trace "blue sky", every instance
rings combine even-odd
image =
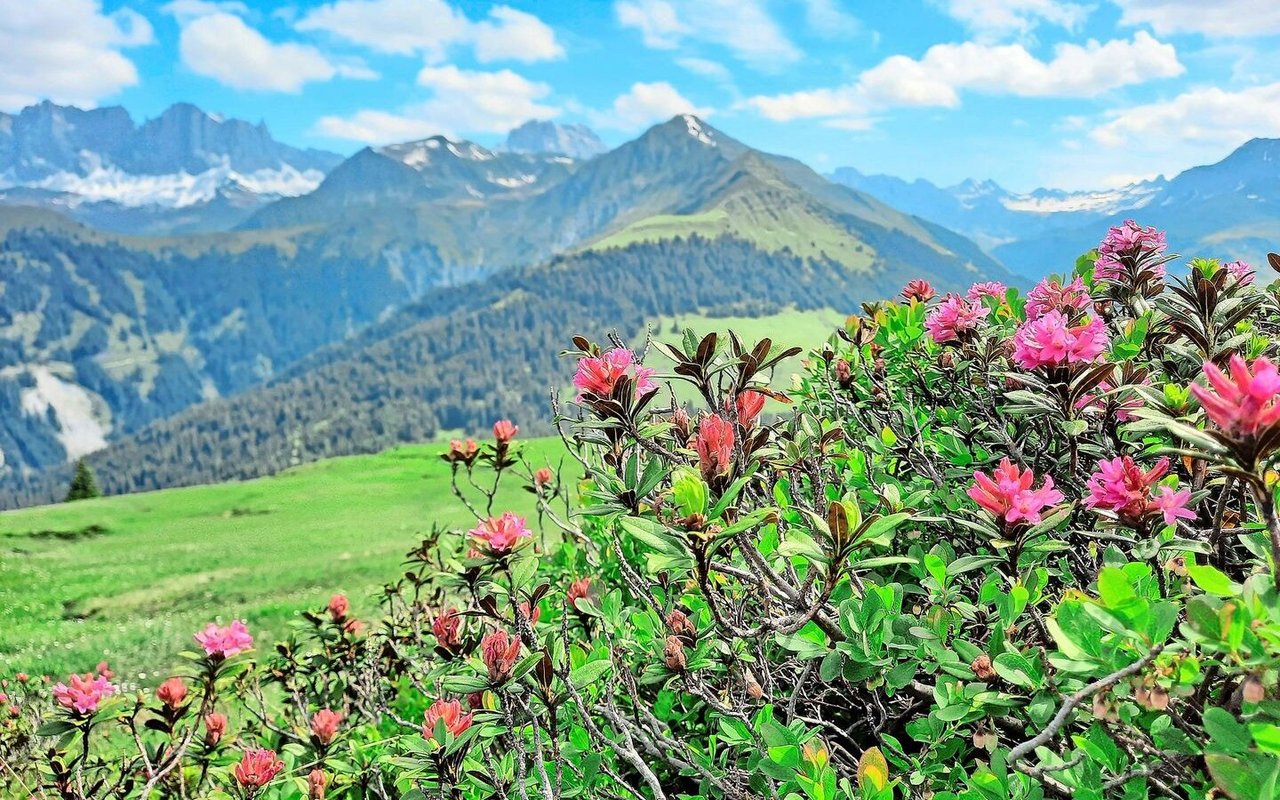
[[[183,0],[0,0],[0,110],[13,111],[40,97],[84,106],[122,104],[138,119],[154,116],[175,101],[190,101],[209,111],[266,123],[281,141],[349,153],[367,143],[387,143],[443,133],[492,145],[511,127],[530,116],[590,124],[611,145],[630,139],[650,124],[690,109],[751,146],[798,157],[822,172],[844,165],[950,185],[967,177],[992,178],[1015,191],[1038,187],[1097,188],[1217,160],[1251,136],[1280,136],[1280,5],[1272,0],[703,0],[298,0],[294,2]]]

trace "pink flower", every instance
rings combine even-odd
[[[547,467],[542,467],[535,471],[533,477],[535,485],[540,487],[545,486],[551,483],[554,477],[553,471]]]
[[[499,629],[486,635],[481,642],[481,650],[482,660],[488,670],[491,680],[495,683],[502,683],[510,678],[521,649],[521,643],[518,637],[510,637],[505,630]]]
[[[577,371],[573,379],[573,385],[579,389],[576,402],[582,402],[588,395],[599,398],[609,398],[620,378],[630,375],[634,381],[636,395],[642,396],[657,390],[657,385],[652,379],[655,370],[638,366],[631,350],[623,348],[614,348],[597,357],[585,357],[579,360]]]
[[[902,297],[909,301],[917,300],[921,302],[926,302],[937,294],[929,282],[922,279],[913,279],[907,283],[901,293]]]
[[[1192,493],[1187,489],[1176,491],[1167,486],[1160,486],[1158,494],[1152,500],[1152,505],[1161,512],[1166,525],[1175,525],[1178,518],[1189,519],[1196,519],[1196,513],[1186,508]]]
[[[86,716],[96,713],[102,701],[117,693],[118,688],[110,682],[106,675],[87,673],[83,675],[72,674],[65,683],[60,682],[54,686],[52,691],[56,701],[59,705],[79,715]]]
[[[156,692],[157,698],[171,709],[178,709],[188,692],[187,686],[180,677],[171,677],[159,686]]]
[[[1028,294],[1025,309],[1028,321],[1034,320],[1051,311],[1084,310],[1091,307],[1092,299],[1081,278],[1077,276],[1071,283],[1064,286],[1055,278],[1046,278],[1039,283]]]
[[[194,638],[204,649],[208,656],[219,658],[228,658],[253,647],[253,639],[242,620],[235,620],[229,626],[221,627],[210,621],[204,630],[195,634]]]
[[[988,316],[990,309],[979,302],[965,299],[953,294],[948,294],[942,303],[932,309],[925,318],[924,326],[936,343],[941,343],[958,340],[977,329],[982,320]]]
[[[457,737],[471,727],[473,720],[473,714],[462,715],[461,702],[454,700],[436,700],[428,709],[424,717],[422,732],[425,739],[434,740],[437,722],[443,721],[446,730],[450,736]]]
[[[1143,228],[1133,220],[1126,220],[1119,226],[1111,227],[1098,248],[1100,255],[1135,257],[1143,253],[1162,253],[1167,247],[1165,233],[1153,227]]]
[[[1280,372],[1266,357],[1259,357],[1249,366],[1237,353],[1230,358],[1229,376],[1208,361],[1202,367],[1210,389],[1193,383],[1190,388],[1210,418],[1228,435],[1252,439],[1280,421]]]
[[[1151,503],[1151,493],[1161,479],[1169,472],[1169,458],[1160,458],[1149,471],[1142,470],[1130,455],[1125,456],[1099,462],[1098,467],[1087,483],[1091,495],[1083,500],[1087,507],[1113,511],[1127,525],[1138,528],[1142,522],[1155,508]]]
[[[328,603],[327,609],[331,617],[335,621],[340,621],[345,618],[349,610],[349,602],[345,595],[340,593],[332,595]]]
[[[699,425],[696,443],[696,448],[699,458],[700,468],[704,477],[708,480],[715,476],[727,474],[732,467],[735,436],[732,424],[718,415],[712,415],[703,419]]]
[[[308,785],[308,800],[324,800],[328,782],[328,778],[323,770],[316,768],[311,771],[308,775],[307,781]]]
[[[1025,323],[1016,331],[1014,339],[1014,359],[1024,370],[1043,366],[1056,367],[1078,362],[1091,363],[1097,360],[1109,346],[1109,339],[1105,327],[1099,318],[1093,316],[1084,322],[1072,326],[1062,312],[1054,310]]]
[[[256,790],[270,783],[284,768],[283,762],[279,759],[274,751],[260,748],[246,751],[241,761],[234,770],[234,777],[241,786],[250,789]]]
[[[1000,282],[995,281],[974,283],[967,291],[966,296],[970,301],[979,301],[985,297],[992,297],[998,299],[1002,299],[1006,296],[1007,289],[1006,285]]]
[[[454,608],[444,608],[440,614],[435,617],[432,623],[432,629],[439,645],[445,649],[454,652],[461,645],[460,633],[462,617]]]
[[[1247,285],[1253,282],[1255,274],[1251,265],[1243,261],[1238,260],[1223,264],[1223,266],[1236,280],[1239,285]]]
[[[343,719],[342,714],[326,708],[318,711],[312,716],[310,726],[313,733],[322,745],[329,745],[335,737]]]
[[[207,746],[212,747],[218,744],[224,735],[228,725],[228,718],[223,714],[219,712],[212,712],[205,716],[204,721],[206,732],[204,741]]]
[[[499,517],[494,517],[483,521],[470,531],[470,536],[491,555],[501,555],[510,552],[523,540],[531,536],[531,531],[527,528],[525,519],[510,512],[505,512]]]
[[[755,421],[764,408],[767,396],[757,390],[747,389],[739,393],[735,399],[735,404],[738,420],[744,429],[749,429],[753,426]]]
[[[509,444],[518,434],[519,428],[509,420],[499,420],[493,424],[493,434],[498,444],[503,445]]]
[[[1040,489],[1032,489],[1035,477],[1031,469],[1022,471],[1006,457],[990,476],[979,472],[974,473],[975,485],[968,490],[969,496],[982,507],[1008,524],[1024,521],[1034,524],[1041,522],[1041,512],[1047,507],[1061,502],[1065,498],[1054,486],[1052,478],[1046,475]]]
[[[472,439],[469,438],[464,441],[456,439],[451,440],[449,452],[445,456],[446,460],[452,462],[461,462],[469,465],[479,453],[479,445]]]
[[[576,608],[577,600],[587,598],[590,590],[591,580],[588,576],[574,580],[571,584],[566,594],[567,602],[570,608]]]
[[[1111,228],[1098,248],[1099,254],[1094,266],[1094,275],[1097,280],[1117,281],[1123,279],[1129,270],[1137,266],[1141,258],[1149,254],[1158,255],[1166,249],[1165,234],[1153,227],[1143,228],[1131,220],[1127,220],[1120,226]],[[1150,271],[1158,278],[1163,278],[1165,273],[1164,265],[1155,265]]]

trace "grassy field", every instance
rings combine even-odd
[[[374,592],[397,575],[401,558],[434,524],[469,527],[473,521],[449,490],[447,465],[438,458],[442,444],[404,446],[377,455],[330,459],[258,480],[130,495],[0,513],[0,674],[18,671],[59,674],[90,668],[105,657],[121,675],[139,680],[172,666],[175,652],[190,645],[191,633],[210,619],[245,618],[253,631],[268,641],[283,634],[300,609],[322,606],[333,591],[347,592],[358,615],[374,614]],[[843,322],[843,315],[833,310],[789,311],[761,318],[688,316],[655,319],[651,329],[659,340],[680,341],[672,326],[693,328],[700,334],[733,328],[746,342],[785,331],[784,345],[815,346]],[[537,464],[559,461],[561,446],[557,439],[525,441],[526,455]],[[499,499],[499,507],[531,513],[531,496],[512,483]],[[775,373],[775,386],[785,390],[800,367],[800,357],[785,361]],[[666,370],[663,358],[654,357],[654,365]]]
[[[380,454],[326,460],[253,481],[161,491],[0,513],[0,675],[17,671],[58,674],[88,669],[105,657],[123,678],[142,680],[173,665],[175,653],[191,645],[191,633],[213,617],[246,619],[251,630],[268,641],[285,633],[288,621],[302,608],[322,606],[335,590],[347,593],[358,616],[374,613],[373,593],[397,575],[401,557],[435,524],[470,527],[474,520],[449,491],[448,466],[437,457],[442,445],[403,446]],[[536,465],[558,462],[562,447],[558,439],[526,441],[524,454]],[[513,482],[499,497],[497,509],[531,513],[532,497]]]

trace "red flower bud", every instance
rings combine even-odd
[[[343,718],[343,714],[327,709],[322,709],[314,714],[311,719],[311,729],[317,740],[323,745],[327,745],[332,742],[337,733]]]
[[[157,698],[171,709],[178,709],[188,692],[187,686],[180,677],[171,677],[159,686],[156,692]]]
[[[228,723],[228,718],[224,714],[217,712],[213,712],[205,716],[204,720],[206,731],[204,742],[207,746],[211,747],[217,745],[223,737],[226,731]]]
[[[317,768],[312,770],[308,776],[308,796],[309,800],[324,800],[328,780],[326,775],[322,770]]]
[[[334,621],[342,621],[346,616],[349,610],[349,601],[345,595],[340,593],[332,595],[328,603],[327,609]]]

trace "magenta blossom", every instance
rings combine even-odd
[[[700,469],[705,479],[710,480],[715,476],[727,474],[732,467],[735,436],[733,424],[718,415],[712,415],[705,418],[700,422],[696,441],[696,448],[699,458]]]
[[[1045,508],[1063,502],[1064,496],[1055,487],[1051,476],[1045,476],[1043,484],[1037,489],[1033,488],[1035,477],[1031,469],[1021,470],[1006,457],[990,476],[980,472],[974,472],[975,483],[968,491],[968,495],[983,508],[1010,525],[1022,521],[1034,524],[1041,522],[1041,513]]]
[[[118,688],[109,681],[108,677],[102,674],[96,675],[88,673],[83,675],[71,674],[66,683],[60,682],[53,687],[54,698],[59,705],[81,716],[87,716],[96,712],[102,701],[117,693]]]
[[[1253,438],[1280,421],[1280,370],[1265,357],[1260,357],[1250,366],[1237,354],[1231,356],[1228,375],[1208,361],[1202,367],[1210,389],[1193,383],[1190,389],[1204,408],[1210,419],[1229,435]]]
[[[990,313],[990,309],[976,300],[968,300],[954,294],[948,294],[945,299],[928,313],[924,322],[924,326],[934,341],[940,344],[961,339],[978,328],[981,323]]]
[[[1035,320],[1051,311],[1067,312],[1071,310],[1083,311],[1092,307],[1092,299],[1081,278],[1077,276],[1071,283],[1064,285],[1055,278],[1045,278],[1028,293],[1025,309],[1028,320]]]
[[[974,283],[967,291],[966,296],[970,301],[979,301],[983,298],[988,297],[992,297],[998,299],[1002,299],[1006,296],[1007,289],[1006,284],[996,281]]]
[[[1146,518],[1156,514],[1163,515],[1166,524],[1174,524],[1178,518],[1194,519],[1196,515],[1185,507],[1190,497],[1190,491],[1175,492],[1169,487],[1158,487],[1159,482],[1169,471],[1169,458],[1160,458],[1151,469],[1145,471],[1128,455],[1102,461],[1087,483],[1090,493],[1084,502],[1087,507],[1112,511],[1126,525],[1139,529]]]
[[[636,394],[642,396],[657,390],[657,384],[651,379],[656,370],[639,366],[632,351],[625,348],[614,348],[597,357],[584,357],[579,360],[577,370],[573,379],[573,384],[579,391],[576,400],[581,403],[587,395],[603,398],[609,397],[619,380],[625,376],[631,376],[634,381]]]
[[[1165,233],[1153,227],[1144,228],[1132,220],[1127,220],[1119,226],[1111,227],[1098,248],[1100,255],[1117,256],[1135,256],[1145,253],[1162,253],[1167,247]]]
[[[900,295],[907,301],[915,301],[926,302],[935,296],[936,292],[932,286],[928,281],[921,279],[913,279],[907,283]]]
[[[1249,263],[1238,260],[1223,264],[1223,266],[1236,280],[1239,285],[1247,285],[1252,283],[1255,277],[1254,271]]]
[[[195,634],[194,638],[204,649],[208,656],[220,658],[229,658],[253,647],[253,638],[249,633],[243,621],[236,620],[226,627],[220,627],[211,621],[204,630]]]
[[[1016,331],[1014,339],[1014,360],[1025,369],[1032,369],[1043,366],[1058,367],[1073,363],[1092,363],[1098,360],[1109,345],[1109,338],[1105,327],[1099,318],[1093,317],[1072,326],[1062,312],[1054,310],[1025,323]]]
[[[481,522],[470,532],[470,536],[491,555],[501,555],[510,552],[521,542],[532,535],[526,524],[526,519],[511,512],[504,512],[501,516],[490,518]]]

